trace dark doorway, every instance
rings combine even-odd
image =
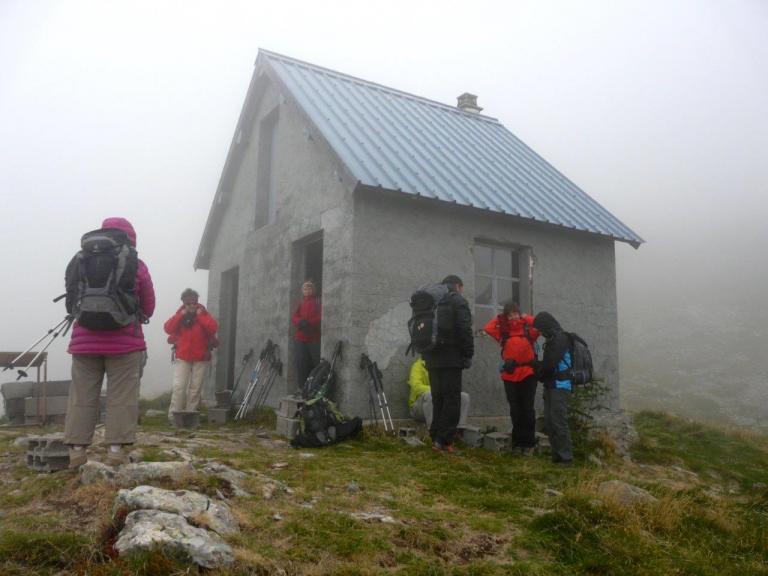
[[[220,297],[220,318],[221,326],[220,333],[221,337],[220,348],[220,362],[217,367],[217,380],[220,389],[233,389],[235,374],[235,360],[239,285],[239,268],[235,267],[222,273]]]
[[[315,284],[318,297],[322,298],[323,247],[322,237],[321,237],[306,244],[304,250],[304,279],[312,280]]]

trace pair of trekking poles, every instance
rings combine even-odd
[[[253,371],[242,401],[235,415],[233,420],[243,420],[251,409],[258,410],[264,405],[275,381],[282,372],[282,363],[280,359],[278,346],[269,339],[261,351],[256,366]],[[252,350],[243,358],[243,367],[241,371],[241,376],[252,355]],[[237,382],[233,390],[233,397],[237,387]],[[240,379],[238,376],[238,384]]]
[[[364,352],[361,356],[360,368],[366,372],[368,379],[369,405],[369,409],[371,417],[377,428],[379,425],[379,420],[376,408],[378,407],[381,417],[383,423],[384,431],[394,433],[395,430],[382,380],[383,375],[376,362],[373,362]]]
[[[68,314],[61,321],[51,328],[47,330],[45,334],[36,341],[24,351],[19,354],[14,358],[3,368],[2,372],[15,369],[18,373],[17,380],[29,377],[27,370],[34,366],[39,359],[56,339],[60,335],[64,337],[74,322],[74,316]],[[16,363],[21,361],[28,354],[32,352],[47,340],[45,344],[23,368],[17,368]],[[57,302],[67,295],[63,294],[52,301]]]

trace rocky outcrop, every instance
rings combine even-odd
[[[181,551],[190,557],[193,562],[207,568],[213,568],[231,563],[235,560],[232,550],[219,535],[214,532],[190,525],[183,516],[157,510],[137,510],[130,513],[126,518],[125,526],[115,544],[115,549],[122,555],[136,550],[158,547]]]
[[[119,507],[124,507],[130,510],[149,509],[176,514],[184,517],[188,521],[198,526],[206,527],[224,536],[238,532],[238,525],[229,508],[225,503],[213,500],[202,494],[186,490],[167,490],[147,485],[137,487],[131,490],[119,490],[115,504]]]

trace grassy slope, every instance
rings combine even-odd
[[[254,446],[224,453],[215,448],[198,449],[197,456],[214,457],[243,470],[255,469],[286,482],[294,491],[269,500],[258,497],[233,501],[233,507],[242,525],[242,534],[231,540],[238,556],[237,566],[217,574],[413,574],[417,575],[566,574],[648,574],[735,575],[768,574],[768,491],[758,483],[768,481],[768,438],[712,428],[654,413],[640,413],[636,423],[641,436],[635,450],[636,465],[611,460],[603,468],[585,464],[560,470],[542,458],[516,459],[479,450],[465,450],[461,457],[445,457],[375,436],[314,452],[313,459],[289,449],[266,450]],[[13,466],[3,474],[26,482],[20,492],[0,494],[0,574],[88,573],[93,575],[196,573],[175,559],[152,554],[111,562],[99,550],[98,521],[108,523],[112,490],[107,487],[79,487],[68,471],[51,477],[31,476],[22,466]],[[622,478],[650,491],[659,502],[625,509],[598,501],[595,494],[600,480]],[[396,519],[396,524],[370,523],[351,518],[350,512],[382,512]],[[30,508],[39,494],[52,504],[30,515]],[[73,519],[72,506],[80,507],[82,530]]]

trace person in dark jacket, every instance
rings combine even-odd
[[[544,352],[538,376],[544,387],[544,398],[545,420],[551,448],[553,462],[563,465],[571,465],[573,458],[572,445],[568,423],[568,405],[572,391],[572,383],[570,373],[572,366],[570,337],[563,330],[557,320],[547,312],[541,312],[536,315],[533,325],[545,338]]]
[[[169,418],[173,419],[173,412],[198,410],[204,378],[211,359],[211,346],[219,326],[214,318],[199,301],[199,296],[196,291],[188,288],[181,293],[182,306],[164,323],[164,330],[169,336],[168,340],[175,348],[174,370],[171,400],[169,410]]]
[[[442,282],[450,290],[437,307],[438,342],[435,348],[422,354],[428,370],[432,396],[433,416],[430,433],[433,443],[433,450],[453,452],[453,443],[460,416],[462,381],[462,370],[470,368],[474,351],[471,310],[467,301],[462,295],[464,282],[457,276],[449,275]]]
[[[321,320],[321,305],[320,300],[316,295],[315,285],[310,279],[302,283],[302,300],[297,306],[292,316],[292,323],[296,329],[294,337],[296,345],[296,367],[299,387],[303,386],[308,376],[320,360]]]

